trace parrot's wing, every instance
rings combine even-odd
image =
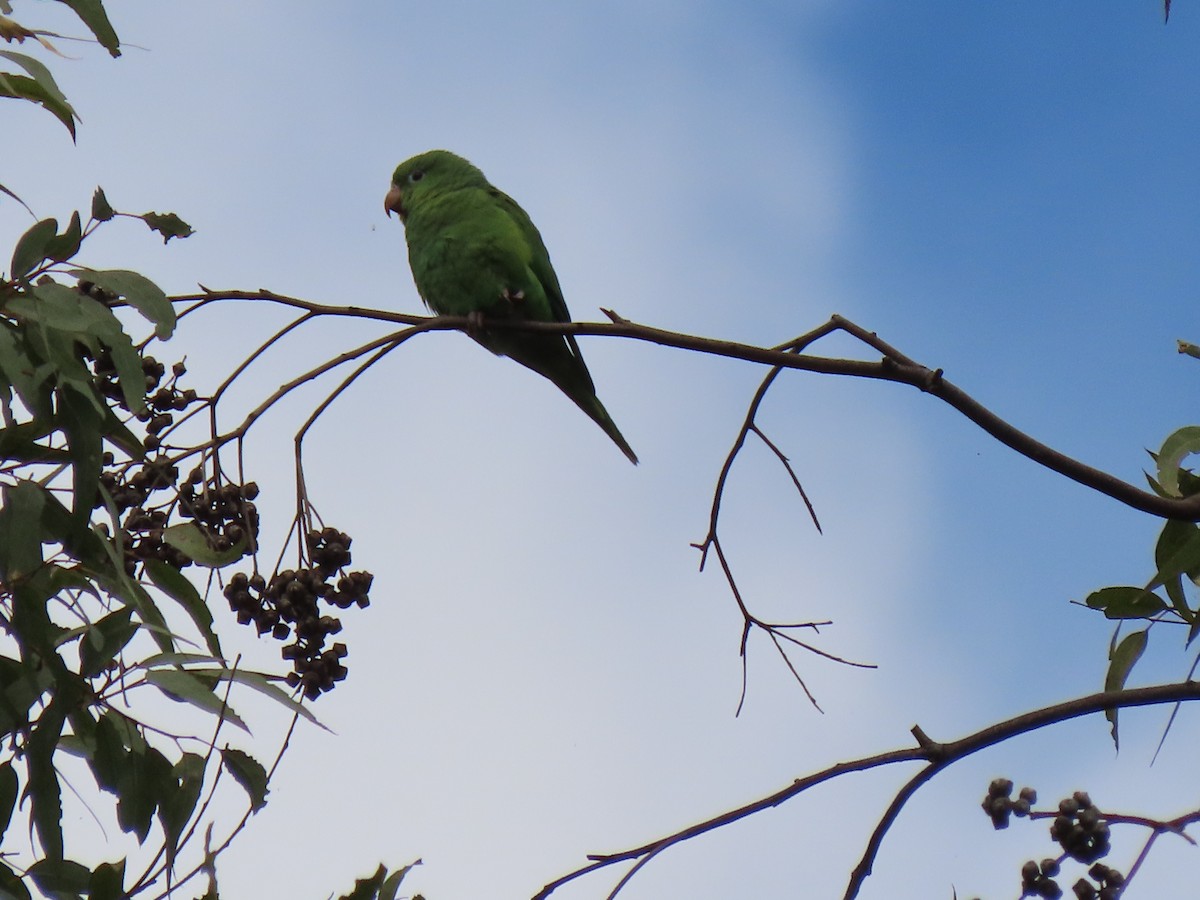
[[[556,274],[550,261],[549,254],[539,232],[529,216],[521,206],[508,195],[493,186],[488,191],[504,211],[517,225],[532,251],[530,267],[542,286],[554,321],[567,323],[572,321]],[[574,336],[568,333],[564,338],[571,354],[577,360],[579,373],[590,391],[594,392],[594,385]]]
[[[549,255],[539,232],[528,215],[518,203],[502,191],[492,187],[489,192],[502,208],[516,223],[532,251],[531,267],[535,275],[541,283],[546,294],[554,320],[565,323],[572,321],[555,272],[550,262]]]

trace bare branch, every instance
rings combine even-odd
[[[871,868],[884,836],[906,801],[920,785],[954,762],[1019,735],[1073,719],[1111,709],[1200,700],[1200,682],[1189,681],[1113,692],[1101,692],[1053,705],[997,723],[956,740],[944,743],[933,741],[918,727],[913,733],[918,736],[917,745],[837,764],[795,780],[789,785],[771,794],[640,846],[608,854],[588,855],[589,863],[547,884],[532,900],[544,900],[560,887],[587,874],[621,862],[636,862],[665,848],[726,826],[759,812],[779,805],[813,787],[847,774],[900,763],[925,762],[925,766],[901,790],[877,825],[865,853],[855,869],[844,897],[855,898]]]

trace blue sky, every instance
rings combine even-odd
[[[77,147],[47,115],[7,104],[2,180],[44,217],[86,207],[97,183],[120,209],[176,209],[198,232],[165,248],[130,225],[105,229],[83,261],[144,270],[170,291],[262,287],[319,301],[419,312],[398,224],[380,208],[392,168],[408,155],[440,145],[471,158],[539,223],[575,318],[594,321],[602,305],[644,324],[771,345],[842,313],[929,365],[1047,443],[1135,482],[1162,438],[1190,420],[1197,365],[1173,352],[1176,338],[1195,339],[1199,18],[1180,3],[1164,28],[1159,3],[454,3],[138,3],[110,10],[129,49],[115,62],[88,48],[54,69],[83,118]],[[308,443],[308,474],[322,516],[355,536],[355,562],[377,573],[371,609],[344,617],[352,677],[317,708],[337,736],[305,731],[295,740],[270,800],[220,868],[228,896],[327,896],[377,864],[425,858],[411,885],[431,899],[527,896],[592,853],[628,847],[757,797],[829,763],[906,745],[914,722],[942,739],[1100,686],[1109,626],[1069,602],[1104,584],[1144,581],[1158,524],[1018,458],[932,399],[898,386],[802,375],[780,380],[763,410],[763,427],[793,459],[826,527],[817,537],[769,454],[752,446],[734,473],[721,532],[754,608],[773,618],[834,619],[820,646],[881,667],[868,673],[798,658],[826,713],[814,713],[764,641],[752,642],[750,698],[737,719],[739,618],[716,570],[695,573],[714,478],[762,372],[750,366],[610,338],[581,341],[604,402],[644,462],[636,470],[554,389],[453,333],[424,337],[387,360],[326,416]],[[990,778],[1003,773],[1054,798],[1084,786],[1103,804],[1166,816],[1183,812],[1173,785],[1197,726],[1184,715],[1153,773],[1147,767],[1163,716],[1132,715],[1121,757],[1115,759],[1102,720],[1087,720],[963,762],[930,786],[894,828],[863,897],[1016,896],[1019,864],[1051,849],[1041,825],[994,834],[976,806]],[[907,772],[850,781],[660,856],[623,891],[622,897],[837,896],[880,811]],[[199,315],[177,338],[198,389],[210,387],[283,317],[248,305]],[[249,459],[269,510],[289,515],[291,436],[320,390],[264,419]],[[322,325],[254,369],[241,405],[373,330]],[[1190,856],[1164,840],[1139,879],[1146,896],[1165,896]],[[1156,633],[1146,671],[1167,679],[1187,671],[1177,637]],[[0,204],[0,241],[9,244],[30,222],[14,203]],[[617,871],[555,896],[606,897]],[[1119,834],[1112,864],[1127,869],[1140,838]],[[273,665],[275,646],[240,645],[259,665]],[[844,339],[822,352],[861,353]]]

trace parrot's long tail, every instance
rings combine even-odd
[[[593,394],[581,397],[570,392],[564,391],[591,419],[597,423],[633,464],[638,464],[638,457],[623,436],[599,399]]]

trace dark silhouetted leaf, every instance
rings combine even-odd
[[[175,213],[168,213],[162,214],[154,212],[146,212],[141,217],[148,227],[162,235],[165,244],[172,238],[186,238],[192,235],[194,231],[189,224],[184,221]]]
[[[87,628],[80,642],[79,650],[81,663],[80,674],[88,677],[98,675],[126,645],[138,629],[138,624],[131,621],[133,612],[133,607],[124,607],[109,614],[93,625]]]
[[[23,277],[36,268],[46,257],[46,247],[57,234],[58,222],[53,217],[38,222],[25,232],[18,241],[15,247],[10,268],[10,277],[15,280]]]
[[[7,831],[15,805],[19,789],[18,778],[11,761],[7,761],[0,766],[0,842]]]
[[[248,728],[239,716],[225,704],[222,697],[218,697],[213,691],[218,681],[206,673],[196,673],[175,669],[146,671],[146,680],[161,689],[165,695],[180,702],[186,702],[212,714],[221,716],[223,719],[248,732]]]
[[[107,200],[105,193],[101,187],[97,187],[93,195],[91,213],[92,218],[97,221],[109,221],[115,216],[115,212]]]
[[[123,891],[123,887],[125,868],[125,859],[115,864],[109,863],[101,863],[90,875],[87,888],[88,900],[125,900],[126,895]]]
[[[121,297],[155,326],[156,337],[166,340],[173,333],[176,319],[174,309],[164,292],[153,282],[139,273],[125,270],[103,270],[81,269],[71,272],[78,278],[89,281]]]
[[[72,212],[72,217],[65,230],[47,243],[45,251],[47,258],[59,262],[65,262],[74,256],[79,250],[82,240],[82,230],[79,212]]]
[[[212,612],[193,584],[177,569],[160,560],[147,560],[144,565],[147,574],[153,583],[181,605],[189,615],[204,639],[207,647],[214,657],[221,658],[222,654],[217,636],[213,629],[213,619]]]
[[[268,774],[264,766],[248,754],[233,748],[221,749],[223,763],[237,782],[245,789],[249,797],[252,810],[256,812],[266,805]]]
[[[74,11],[90,30],[102,46],[115,58],[120,56],[119,40],[107,15],[101,0],[59,0]]]
[[[220,568],[237,561],[246,553],[247,542],[244,537],[227,550],[219,551],[211,547],[203,531],[195,523],[189,522],[169,527],[163,531],[163,541],[181,551],[199,564],[207,567]]]
[[[1148,632],[1144,630],[1128,634],[1120,643],[1110,649],[1110,663],[1105,680],[1105,691],[1117,691],[1122,690],[1132,669],[1143,653],[1147,644]],[[1105,713],[1112,726],[1111,732],[1115,747],[1119,750],[1118,717],[1118,707],[1111,707]]]
[[[1156,594],[1148,589],[1129,586],[1106,587],[1087,596],[1086,603],[1090,608],[1103,610],[1106,617],[1110,619],[1137,619],[1148,618],[1167,608],[1167,603]]]

